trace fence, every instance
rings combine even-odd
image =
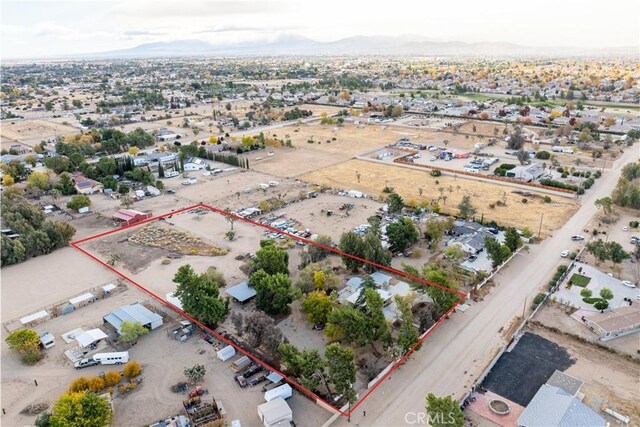
[[[73,312],[100,300],[107,298],[112,295],[120,293],[128,288],[123,280],[117,278],[115,288],[106,292],[102,289],[106,284],[90,288],[71,297],[71,298],[58,301],[40,308],[27,315],[17,317],[3,323],[6,330],[10,333],[20,329],[33,326],[45,322],[50,319]],[[30,315],[38,313],[44,311],[48,314],[31,322],[23,323],[20,320]],[[70,303],[70,299],[86,294],[90,293],[94,296],[90,299],[83,300],[76,305]]]
[[[405,158],[413,154],[411,154],[395,159],[392,162],[406,165],[419,167],[432,170],[438,170],[445,172],[462,175],[472,176],[478,178],[486,179],[510,183],[539,189],[543,189],[563,193],[574,194],[575,192],[571,190],[548,186],[519,180],[491,175],[480,175],[476,173],[468,172],[455,169],[446,168],[423,164],[418,164],[405,160]]]
[[[490,363],[480,375],[469,390],[460,401],[461,404],[472,395],[476,388],[480,386],[486,377],[504,353],[511,350],[518,342],[522,334],[522,331],[528,322],[532,320],[550,298],[553,293],[568,276],[574,267],[576,262],[572,260],[567,269],[556,283],[553,288],[546,292],[544,299],[538,304],[529,316],[523,319],[523,320],[510,339],[501,349]],[[584,247],[577,254],[576,258],[577,260],[585,249]]]

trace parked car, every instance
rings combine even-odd
[[[636,286],[635,284],[627,280],[625,280],[621,282],[624,286],[631,288],[635,288]]]
[[[563,250],[561,253],[561,257],[563,258],[567,258],[568,257],[570,253],[569,250]]]
[[[100,364],[100,361],[96,360],[92,358],[86,358],[75,362],[74,365],[75,369],[81,369],[87,367],[94,366]]]
[[[576,241],[580,241],[584,240],[584,236],[580,235],[575,235],[571,237],[571,240]]]

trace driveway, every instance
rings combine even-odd
[[[523,309],[528,308],[533,297],[550,278],[560,260],[559,254],[568,245],[573,234],[581,234],[597,211],[594,200],[610,194],[620,176],[622,166],[638,159],[638,151],[636,146],[628,149],[611,168],[582,199],[582,206],[564,226],[539,245],[532,245],[529,254],[523,252],[515,257],[495,278],[497,285],[485,300],[472,306],[463,313],[456,313],[431,335],[419,352],[411,356],[405,365],[396,370],[367,400],[354,411],[351,424],[387,426],[416,425],[416,413],[424,412],[426,394],[432,392],[438,395],[453,395],[457,400],[471,386],[506,341],[506,337],[502,333],[517,315],[522,315]],[[340,417],[334,425],[349,426],[345,417]],[[366,410],[366,418],[361,412]]]

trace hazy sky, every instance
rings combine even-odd
[[[132,47],[146,42],[186,39],[198,39],[216,43],[224,43],[272,39],[284,34],[298,34],[325,42],[355,35],[391,35],[416,34],[440,41],[484,41],[507,42],[532,46],[565,46],[588,47],[635,46],[640,45],[640,0],[622,0],[589,3],[583,0],[541,0],[530,2],[510,0],[435,1],[379,0],[324,0],[317,2],[302,0],[1,0],[1,58],[38,57],[104,51]]]

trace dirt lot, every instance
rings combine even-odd
[[[586,396],[583,402],[602,415],[607,416],[599,410],[601,404],[606,401],[612,409],[631,418],[630,425],[640,425],[640,410],[637,403],[640,398],[640,366],[636,363],[630,361],[576,340],[547,330],[539,327],[533,327],[533,332],[558,344],[567,349],[576,360],[575,364],[568,368],[565,372],[585,382],[581,390]]]
[[[78,133],[78,130],[71,127],[57,123],[44,120],[27,120],[25,121],[20,120],[16,121],[7,121],[3,122],[0,132],[0,136],[20,141],[32,146],[39,144],[42,140],[46,140],[50,138]]]
[[[312,183],[324,184],[335,188],[346,189],[357,189],[378,197],[386,185],[393,187],[408,202],[430,201],[439,197],[440,193],[439,188],[443,188],[447,199],[445,203],[440,203],[442,211],[456,213],[458,205],[464,195],[470,195],[477,210],[476,217],[484,216],[485,221],[493,219],[501,224],[528,228],[537,231],[540,223],[541,214],[545,213],[541,232],[546,235],[563,224],[566,220],[577,208],[574,202],[566,198],[552,197],[552,203],[545,203],[541,200],[531,200],[526,204],[522,204],[522,196],[512,193],[513,189],[495,184],[476,181],[459,177],[442,176],[435,178],[426,171],[412,170],[391,165],[380,164],[359,160],[352,160],[305,175],[304,179]],[[489,208],[489,204],[495,203],[506,195],[506,207]],[[424,188],[423,197],[418,194],[418,187]],[[356,171],[361,173],[360,183],[357,182]]]

